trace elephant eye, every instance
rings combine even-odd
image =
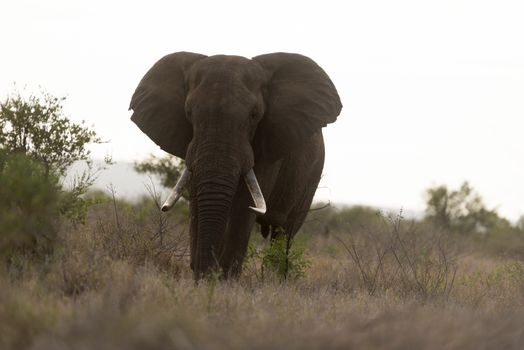
[[[192,114],[192,110],[189,108],[187,108],[186,111],[186,115],[187,119],[189,119],[190,121]]]
[[[251,115],[251,119],[255,119],[258,118],[258,110],[256,107],[252,109],[251,113],[250,117]]]

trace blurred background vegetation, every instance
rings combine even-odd
[[[103,168],[94,168],[87,145],[103,142],[90,127],[70,120],[62,111],[65,100],[43,92],[25,97],[17,91],[0,103],[0,297],[0,348],[14,349],[37,348],[74,348],[80,345],[100,348],[197,348],[215,344],[219,348],[243,348],[257,341],[261,348],[295,339],[310,339],[297,342],[300,348],[316,348],[341,325],[355,331],[371,317],[377,317],[392,330],[393,323],[410,330],[425,321],[433,325],[459,313],[466,321],[456,326],[457,332],[450,335],[449,329],[436,326],[438,338],[432,339],[437,349],[442,338],[460,343],[463,336],[480,337],[489,325],[482,313],[508,315],[509,310],[524,306],[524,217],[513,223],[500,216],[495,208],[487,208],[480,196],[467,181],[455,189],[440,184],[425,191],[426,210],[422,217],[405,218],[403,212],[391,213],[365,206],[338,207],[334,205],[315,204],[291,249],[285,239],[270,245],[255,229],[239,282],[222,284],[214,277],[195,286],[188,265],[188,205],[184,199],[168,214],[159,211],[163,189],[174,186],[184,164],[172,157],[152,157],[134,165],[136,170],[159,178],[163,188],[147,187],[148,195],[133,202],[118,197],[113,187],[105,191],[92,189],[92,184]],[[403,335],[387,330],[388,337],[397,339],[400,344],[421,344],[429,339],[424,331]],[[74,176],[69,186],[63,180],[74,161],[86,161],[88,169]],[[315,338],[305,337],[301,324],[319,325],[327,327]],[[414,305],[415,313],[405,312],[401,319],[384,317],[392,308],[406,311],[406,305]],[[364,346],[346,333],[335,334],[342,340]],[[382,328],[367,327],[370,340]],[[472,331],[464,325],[476,322],[478,327]],[[515,325],[524,320],[524,314],[517,314]],[[518,329],[506,325],[506,330],[517,334]],[[442,310],[440,316],[435,316],[435,309]],[[145,323],[154,326],[141,328]],[[268,333],[279,335],[267,338]]]

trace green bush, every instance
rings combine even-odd
[[[244,264],[244,268],[248,267],[261,281],[269,274],[274,274],[282,280],[290,279],[295,280],[304,276],[307,268],[310,266],[310,262],[306,255],[305,247],[301,244],[288,239],[287,235],[281,234],[268,245],[260,249],[251,243],[248,248],[248,252]]]
[[[82,198],[94,181],[94,175],[89,157],[90,153],[86,147],[88,143],[101,143],[95,132],[81,123],[72,122],[63,112],[62,104],[65,98],[57,98],[43,91],[40,96],[30,95],[24,99],[20,93],[16,92],[0,103],[0,254],[11,256],[20,250],[32,253],[42,253],[50,250],[55,240],[58,223],[62,217],[74,223],[83,222],[86,216],[88,203]],[[65,189],[60,181],[66,174],[68,167],[77,160],[85,160],[88,164],[88,170],[74,178],[69,189]]]
[[[46,169],[42,164],[22,154],[9,155],[5,152],[0,152],[0,254],[5,256],[17,251],[46,252],[51,248],[56,232],[56,218],[59,211],[59,199],[61,195],[61,189],[56,174],[46,174]]]

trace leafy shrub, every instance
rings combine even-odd
[[[3,151],[0,154],[0,254],[10,256],[15,252],[24,251],[42,253],[50,250],[56,235],[56,220],[59,209],[60,187],[57,176],[53,174],[46,174],[46,169],[42,164],[22,154],[10,155]]]
[[[292,240],[288,238],[285,233],[272,240],[270,244],[258,250],[253,244],[249,245],[247,255],[243,266],[254,265],[256,266],[251,268],[258,278],[262,280],[267,276],[268,272],[275,274],[282,280],[290,279],[295,280],[304,276],[306,270],[309,266],[310,262],[306,255],[305,248],[302,244],[291,244]]]
[[[0,254],[12,254],[20,250],[35,253],[42,253],[50,250],[54,242],[56,234],[56,226],[62,217],[76,223],[84,221],[87,210],[87,202],[82,198],[94,181],[94,176],[89,158],[90,152],[86,147],[88,143],[101,143],[94,131],[83,125],[71,121],[64,114],[62,105],[65,98],[57,98],[45,92],[40,96],[31,95],[25,99],[17,91],[0,104],[0,230]],[[72,187],[65,189],[60,180],[66,173],[67,168],[76,160],[84,160],[88,162],[88,170],[73,179]]]

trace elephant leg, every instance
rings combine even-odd
[[[260,225],[260,232],[264,239],[266,239],[270,233],[270,229],[271,225],[267,223],[259,223]]]

